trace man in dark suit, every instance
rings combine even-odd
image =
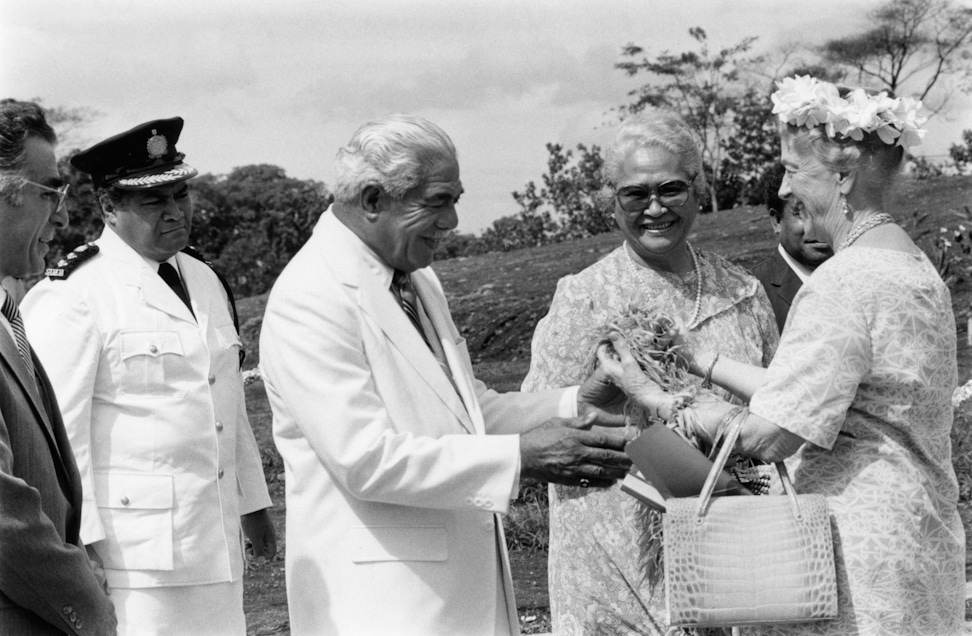
[[[0,531],[0,635],[45,635],[52,634],[101,635],[115,633],[115,615],[109,596],[79,540],[82,495],[80,478],[50,382],[26,339],[15,296],[0,287]],[[53,148],[56,137],[37,104],[6,99],[0,102],[0,280],[11,280],[43,272],[48,244],[57,229],[67,226],[68,219],[62,203],[67,191],[59,176]]]
[[[828,244],[804,238],[807,218],[803,203],[789,196],[786,200],[779,198],[778,192],[783,176],[783,167],[777,166],[765,180],[764,200],[769,212],[774,231],[779,237],[779,244],[776,251],[767,259],[754,267],[753,273],[763,286],[773,308],[779,329],[782,333],[792,301],[803,283],[816,267],[828,259],[833,253]]]

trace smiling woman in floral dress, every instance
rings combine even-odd
[[[530,391],[573,385],[588,375],[592,349],[596,344],[596,330],[628,306],[659,307],[683,325],[688,339],[695,343],[714,342],[737,359],[764,366],[771,359],[778,337],[771,306],[756,278],[719,257],[696,250],[688,241],[705,189],[701,155],[692,133],[678,115],[651,109],[622,123],[606,156],[604,202],[611,209],[624,240],[616,250],[580,273],[560,280],[548,314],[539,324],[533,338],[531,368],[522,388]],[[549,590],[554,634],[560,636],[578,634],[663,634],[667,628],[663,585],[644,580],[639,560],[639,503],[616,486],[608,489],[550,486]]]

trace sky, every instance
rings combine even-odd
[[[753,53],[773,53],[790,44],[811,45],[861,30],[866,13],[880,3],[876,0],[307,0],[0,0],[0,97],[39,98],[45,106],[82,107],[98,114],[66,142],[85,146],[153,119],[180,116],[187,122],[177,147],[200,172],[224,174],[239,166],[266,162],[284,168],[289,176],[331,183],[333,156],[361,123],[390,112],[412,112],[436,122],[451,136],[458,149],[465,193],[459,205],[460,231],[477,233],[500,217],[519,212],[511,194],[546,172],[546,143],[605,145],[611,136],[612,112],[640,82],[615,69],[623,45],[634,42],[650,56],[694,48],[687,30],[698,25],[707,32],[712,49],[730,46],[749,36],[758,36]],[[972,124],[972,98],[959,94],[948,114],[929,121],[927,137],[916,153],[941,156]]]

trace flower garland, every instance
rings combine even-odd
[[[828,136],[834,138],[838,135],[860,142],[866,133],[876,133],[882,142],[889,145],[899,145],[907,149],[920,143],[926,132],[923,126],[928,118],[920,116],[921,102],[911,98],[891,98],[886,91],[871,96],[863,89],[854,89],[844,98],[840,96],[838,89],[834,84],[807,75],[786,78],[777,83],[778,90],[772,94],[773,110],[781,122],[809,128],[824,126]]]

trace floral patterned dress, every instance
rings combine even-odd
[[[965,534],[957,511],[958,489],[951,462],[950,430],[954,419],[950,399],[956,384],[956,332],[949,291],[924,254],[855,246],[841,252],[819,267],[795,298],[777,355],[769,368],[766,382],[752,398],[751,411],[810,441],[786,463],[798,491],[827,495],[834,526],[840,616],[835,621],[764,629],[759,634],[831,634],[946,635],[963,633]]]
[[[549,588],[554,635],[597,634],[663,634],[668,627],[663,583],[652,590],[639,563],[639,509],[642,505],[615,486],[606,490],[550,485]],[[578,274],[560,279],[548,315],[540,321],[534,335],[530,370],[522,390],[531,391],[577,384],[589,374],[594,331],[630,304],[663,306],[669,314],[687,323],[693,314],[696,295],[696,274],[671,274],[633,265],[624,245]],[[764,367],[772,357],[778,338],[774,315],[762,287],[750,274],[715,255],[698,252],[704,292],[697,326],[686,335],[697,350],[718,350],[723,355]]]

